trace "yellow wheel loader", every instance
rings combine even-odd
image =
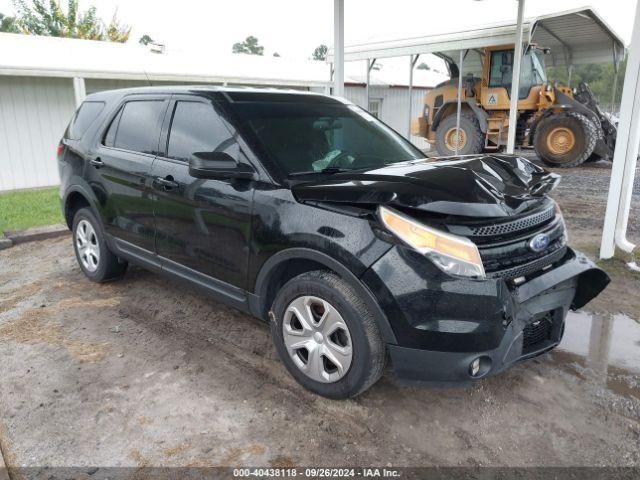
[[[617,130],[611,118],[600,110],[588,85],[583,83],[575,89],[560,85],[553,85],[547,81],[544,64],[544,54],[549,51],[530,44],[523,53],[518,98],[518,117],[516,129],[516,147],[533,147],[544,163],[554,167],[575,167],[586,161],[612,158]],[[486,48],[482,52],[482,68],[481,79],[469,73],[464,79],[461,100],[460,132],[456,128],[458,66],[449,59],[448,64],[452,78],[426,93],[422,114],[413,124],[413,133],[426,138],[431,145],[435,145],[439,155],[450,156],[456,152],[460,155],[502,150],[507,142],[513,59],[514,55],[513,45]]]

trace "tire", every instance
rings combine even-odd
[[[599,161],[603,159],[601,156],[595,153],[592,153],[590,157],[585,160],[585,163],[594,163]]]
[[[462,146],[458,151],[457,155],[479,154],[483,148],[484,135],[481,130],[476,116],[471,113],[465,112],[461,112],[460,121],[460,128],[462,136],[461,140]],[[441,156],[450,156],[455,155],[455,150],[449,147],[456,145],[455,143],[447,142],[447,138],[455,134],[456,123],[457,119],[455,113],[445,118],[438,126],[436,133],[436,149]]]
[[[127,263],[119,260],[117,256],[110,251],[105,241],[103,231],[100,223],[90,208],[82,208],[75,213],[72,229],[74,249],[78,263],[83,272],[90,280],[100,283],[116,279],[123,276],[127,268]]]
[[[300,275],[287,282],[278,292],[270,313],[272,337],[279,355],[290,374],[305,388],[317,394],[332,399],[344,399],[356,396],[371,387],[382,375],[386,357],[386,350],[377,323],[363,301],[349,284],[335,274],[325,271],[312,271]],[[296,307],[315,334],[308,335],[297,316],[292,312]],[[346,367],[341,370],[323,352],[338,360]],[[342,355],[335,354],[337,346],[344,351]],[[318,339],[315,335],[321,331],[325,337]],[[348,356],[348,351],[352,352],[350,362],[344,361]],[[315,369],[313,365],[319,365],[321,374]],[[294,343],[303,342],[296,349]],[[301,305],[310,306],[305,311]],[[336,330],[329,329],[332,324]],[[345,327],[346,331],[336,326]],[[306,364],[304,353],[306,349]]]
[[[585,162],[593,153],[598,137],[596,126],[585,116],[576,112],[568,112],[563,114],[553,115],[540,121],[536,129],[533,143],[536,152],[545,164],[554,167],[568,168],[578,166]],[[561,143],[554,143],[553,135],[559,135],[564,137]],[[563,151],[564,147],[568,149]]]

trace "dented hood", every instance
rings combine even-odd
[[[380,168],[365,171],[361,170],[326,175],[318,174],[300,179],[291,189],[299,202],[346,204],[356,206],[373,206],[382,204],[422,210],[441,214],[478,217],[505,217],[519,214],[538,203],[539,199],[555,187],[561,176],[548,172],[523,158],[507,155],[474,155],[434,161],[424,159],[388,165]]]

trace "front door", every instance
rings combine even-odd
[[[93,189],[100,204],[100,211],[106,231],[117,239],[139,248],[152,255],[154,251],[155,227],[149,177],[152,164],[157,154],[161,122],[168,103],[168,97],[128,97],[114,116],[90,159],[89,171],[89,183]]]
[[[196,96],[174,95],[165,118],[161,143],[162,154],[155,160],[151,174],[155,195],[156,250],[163,263],[163,268],[205,283],[213,278],[235,287],[244,288],[247,274],[251,225],[251,209],[254,185],[248,180],[208,180],[194,178],[189,175],[188,162],[194,152],[224,151],[237,159],[242,155],[230,125],[220,117],[209,99]]]

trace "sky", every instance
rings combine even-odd
[[[332,45],[333,0],[182,0],[178,1],[146,0],[80,0],[81,10],[95,4],[100,16],[108,21],[116,10],[121,21],[133,26],[131,41],[136,41],[144,34],[148,34],[157,42],[166,44],[168,49],[182,50],[196,47],[212,54],[229,53],[233,44],[249,35],[256,36],[268,56],[276,52],[283,57],[307,59],[318,44]],[[517,0],[445,0],[396,0],[392,2],[376,0],[345,0],[345,41],[347,45],[365,41],[408,37],[462,30],[468,27],[515,19],[517,7]],[[584,6],[588,2],[623,39],[627,44],[630,40],[636,0],[527,0],[524,16],[532,16]],[[0,13],[13,14],[12,0],[0,0]],[[64,6],[67,0],[60,0]]]

